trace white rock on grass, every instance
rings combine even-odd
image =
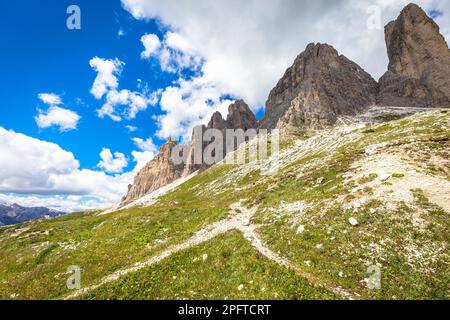
[[[241,283],[238,287],[238,290],[241,291],[244,289],[244,285],[242,284]]]
[[[352,218],[348,218],[350,219],[348,220],[351,225],[354,226],[358,226],[359,224],[359,223],[355,218],[351,217]]]
[[[208,254],[203,254],[202,259],[204,263],[208,258]]]
[[[305,231],[305,227],[303,225],[299,225],[296,232],[297,235],[301,234]]]

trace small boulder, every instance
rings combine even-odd
[[[348,220],[351,225],[354,226],[358,226],[359,224],[359,223],[355,218],[351,217],[352,218],[348,218],[350,219]]]
[[[302,225],[300,225],[297,229],[296,233],[297,235],[301,234],[305,231],[305,227]]]

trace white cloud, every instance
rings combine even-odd
[[[89,64],[97,73],[97,75],[92,86],[91,91],[95,98],[100,99],[110,90],[117,89],[118,85],[118,80],[117,76],[121,73],[124,63],[117,58],[112,60],[103,59],[98,57],[95,57],[90,60]]]
[[[53,208],[67,211],[72,209],[79,210],[112,204],[120,200],[127,190],[127,186],[132,182],[137,171],[144,165],[138,161],[146,161],[145,155],[133,155],[133,161],[137,163],[133,171],[121,174],[109,175],[104,172],[84,169],[80,169],[80,164],[71,152],[66,151],[56,144],[40,140],[0,127],[0,192],[5,199],[5,194],[14,198],[14,202],[25,205],[43,205]]]
[[[153,140],[150,136],[149,138],[145,140],[140,138],[132,138],[132,140],[139,149],[143,151],[148,151],[154,154],[158,151],[158,148],[153,141]]]
[[[159,128],[157,135],[162,138],[182,136],[185,141],[191,138],[192,129],[197,125],[204,123],[210,118],[215,111],[219,111],[225,115],[227,108],[232,101],[227,99],[223,99],[221,92],[213,84],[206,82],[204,78],[195,78],[189,81],[180,79],[176,86],[167,87],[161,96],[160,105],[165,114],[155,117],[158,122]]]
[[[160,49],[161,45],[161,44],[160,40],[158,36],[154,34],[146,34],[141,37],[141,41],[144,46],[145,50],[141,53],[141,57],[144,58],[148,58],[153,55],[156,51]]]
[[[146,88],[138,79],[138,87],[142,92],[131,91],[126,89],[118,90],[119,82],[117,77],[122,70],[124,63],[117,59],[112,60],[108,60],[97,57],[90,60],[91,67],[97,72],[97,76],[92,87],[91,92],[98,100],[106,95],[106,100],[103,106],[96,111],[100,118],[108,117],[117,122],[122,121],[123,117],[127,119],[134,119],[138,112],[146,110],[149,105],[154,105],[158,102],[159,92],[148,93]],[[120,106],[123,108],[118,108]]]
[[[137,127],[130,125],[126,125],[125,127],[129,133],[132,133],[137,131],[138,129]]]
[[[128,167],[128,162],[124,154],[119,152],[114,153],[114,156],[112,153],[110,149],[104,148],[103,149],[100,154],[101,161],[99,162],[97,166],[105,171],[105,172],[110,173],[122,173],[124,168]]]
[[[27,195],[27,196],[15,194],[0,194],[0,204],[2,201],[10,203],[8,204],[16,203],[26,207],[45,207],[64,212],[72,212],[89,210],[107,207],[110,203],[100,201],[99,199],[87,196],[75,196],[57,195],[47,196]]]
[[[38,94],[38,98],[44,103],[53,106],[61,105],[62,103],[62,101],[59,95],[52,93],[40,93],[42,94]]]
[[[56,94],[52,93],[41,93],[37,96],[42,102],[50,106],[46,111],[39,109],[38,110],[39,115],[35,116],[35,120],[39,128],[44,129],[54,126],[58,126],[60,131],[67,131],[76,129],[79,121],[82,118],[75,112],[58,106],[64,104],[60,96]]]
[[[201,57],[189,41],[184,37],[177,33],[171,32],[167,32],[162,44],[156,34],[147,34],[142,37],[141,41],[144,46],[144,50],[141,54],[141,58],[149,58],[154,57],[158,59],[162,70],[166,72],[175,73],[179,72],[185,69],[193,69],[198,71],[201,67],[203,61]]]
[[[123,6],[137,19],[157,18],[171,31],[166,34],[159,50],[153,51],[153,56],[159,59],[163,70],[173,72],[186,67],[199,67],[194,63],[190,65],[181,57],[186,56],[202,57],[201,76],[191,81],[180,80],[179,84],[166,88],[161,99],[162,108],[167,114],[157,118],[160,122],[159,136],[189,135],[192,125],[202,119],[214,108],[220,108],[220,96],[226,94],[245,99],[254,110],[264,105],[269,93],[298,54],[303,51],[308,43],[313,42],[330,43],[341,53],[358,63],[377,79],[386,71],[388,62],[383,28],[386,23],[396,18],[401,10],[410,0],[320,0],[312,1],[286,0],[247,1],[235,0],[195,0],[122,0]],[[449,41],[450,20],[447,16],[450,12],[450,1],[419,0],[415,1],[427,10],[438,9],[445,14],[436,20]],[[374,5],[381,10],[379,29],[368,28],[368,21],[371,13],[367,9]],[[208,99],[210,94],[213,101],[213,108],[206,108],[204,98]]]
[[[112,90],[107,93],[106,101],[102,108],[97,110],[98,116],[103,119],[106,116],[110,117],[113,121],[122,121],[122,117],[129,119],[134,119],[139,112],[146,110],[149,105],[154,105],[158,102],[159,92],[155,92],[149,95],[145,92],[137,92],[126,90]],[[117,107],[121,106],[124,108],[118,109]]]
[[[55,126],[59,127],[59,131],[67,131],[76,129],[79,121],[82,118],[76,112],[63,108],[56,106],[52,106],[46,111],[38,110],[39,114],[34,118],[39,128],[43,129]]]

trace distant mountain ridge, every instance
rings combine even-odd
[[[47,217],[52,218],[62,215],[65,212],[61,212],[47,208],[43,207],[24,207],[17,204],[11,204],[1,201],[0,204],[0,226],[16,224],[32,220],[42,219]]]

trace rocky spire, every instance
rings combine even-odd
[[[229,106],[228,110],[227,123],[228,124],[227,128],[234,129],[241,129],[246,130],[256,128],[257,122],[254,114],[246,103],[242,100],[238,100]]]
[[[158,155],[145,166],[135,177],[133,185],[130,185],[127,195],[122,200],[122,205],[125,205],[146,195],[182,177],[187,176],[196,171],[208,168],[207,164],[196,164],[194,160],[195,152],[202,152],[208,143],[197,139],[193,132],[188,154],[186,156],[187,162],[177,165],[173,164],[171,157],[173,148],[178,145],[177,142],[170,139],[160,148]],[[240,99],[229,106],[229,113],[225,121],[219,112],[215,112],[212,116],[207,126],[203,125],[196,128],[202,133],[208,129],[217,129],[223,131],[227,129],[248,129],[255,128],[256,124],[256,118],[246,103]]]
[[[229,106],[227,118],[225,121],[220,112],[215,112],[212,117],[207,126],[196,127],[202,132],[208,129],[215,129],[223,131],[224,142],[223,145],[224,146],[223,155],[226,155],[226,144],[225,137],[226,139],[225,129],[240,129],[247,130],[256,128],[257,122],[255,116],[247,104],[242,100],[238,100]],[[193,133],[192,137],[189,154],[187,158],[188,159],[184,173],[184,177],[198,170],[203,170],[209,167],[205,164],[194,164],[194,153],[199,150],[203,150],[209,144],[202,141],[198,141]]]
[[[211,119],[208,124],[207,128],[212,128],[220,130],[226,129],[228,127],[228,123],[224,120],[220,112],[216,111],[212,116]]]
[[[444,37],[440,33],[439,26],[418,6],[414,4],[409,4],[402,11],[398,18],[385,26],[385,35],[389,61],[388,70],[380,80],[380,93],[378,97],[378,104],[411,107],[450,107],[450,52]]]
[[[326,44],[316,44],[312,43],[307,46],[306,50],[296,58],[293,65],[289,68],[273,90],[272,90],[266,103],[266,114],[260,123],[258,127],[270,129],[288,126],[306,128],[320,128],[334,123],[339,115],[353,115],[363,110],[376,102],[377,84],[375,80],[358,65],[337,52],[333,47]]]
[[[139,172],[135,178],[132,186],[130,184],[127,195],[122,200],[122,204],[125,205],[131,202],[176,180],[181,177],[184,169],[184,164],[178,165],[174,165],[171,159],[172,150],[178,143],[169,138],[166,142],[160,149],[158,155],[153,159],[142,169]]]

